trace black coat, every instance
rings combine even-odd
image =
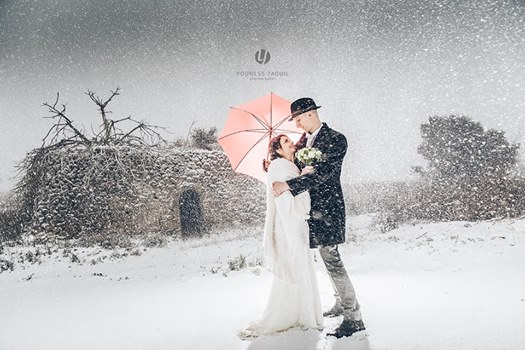
[[[345,223],[346,217],[344,200],[340,178],[343,159],[347,150],[347,141],[344,135],[330,128],[324,122],[311,147],[319,149],[323,155],[322,160],[314,164],[314,172],[287,181],[293,196],[308,190],[311,198],[311,209],[309,222],[310,234],[310,247],[315,248],[319,246],[330,246],[345,242]],[[303,134],[297,145],[298,150],[306,146],[306,134]]]

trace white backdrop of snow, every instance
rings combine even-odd
[[[261,256],[260,229],[251,233],[232,231],[200,241],[175,241],[164,248],[150,248],[141,255],[116,260],[108,259],[97,265],[71,263],[57,256],[48,257],[39,265],[28,265],[0,275],[0,350],[31,349],[251,349],[436,349],[521,349],[525,340],[525,220],[470,223],[461,222],[407,225],[385,234],[376,232],[369,216],[349,218],[352,241],[341,245],[342,256],[356,288],[367,327],[366,334],[338,340],[325,337],[326,332],[335,328],[341,319],[326,319],[324,332],[295,330],[249,342],[238,339],[236,333],[263,311],[272,279],[265,267],[254,266],[238,271],[229,271],[228,262],[242,254],[252,263]],[[316,264],[324,309],[330,307],[333,301],[331,285],[321,263]],[[87,250],[77,252],[81,260],[112,252]],[[14,253],[13,248],[5,248],[4,254]]]

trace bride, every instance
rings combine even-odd
[[[322,329],[323,318],[317,281],[313,264],[313,253],[310,249],[309,242],[309,229],[307,220],[310,209],[310,198],[308,192],[304,192],[294,198],[290,192],[286,192],[277,198],[272,195],[272,182],[285,181],[301,175],[299,170],[294,163],[295,145],[286,135],[280,135],[275,137],[270,141],[269,150],[271,162],[268,168],[267,195],[267,206],[263,244],[267,264],[274,276],[267,306],[262,316],[240,332],[240,338],[246,338],[283,331],[293,327],[299,327],[303,329]],[[304,174],[311,170],[303,170]]]

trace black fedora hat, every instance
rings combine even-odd
[[[291,108],[291,115],[288,121],[292,121],[293,119],[294,118],[303,113],[320,108],[322,106],[317,106],[313,99],[311,98],[300,98],[291,103],[290,110]]]

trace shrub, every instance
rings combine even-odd
[[[246,257],[241,254],[237,257],[233,259],[228,261],[228,265],[230,270],[233,271],[238,271],[243,269],[247,267],[246,258]]]
[[[19,197],[11,193],[9,193],[0,197],[0,242],[5,241],[11,241],[18,240],[22,235],[25,216],[24,216],[19,204],[20,202]]]
[[[217,140],[217,127],[212,127],[210,128],[195,128],[191,133],[191,142],[192,146],[201,149],[210,150],[214,150],[219,148]]]

